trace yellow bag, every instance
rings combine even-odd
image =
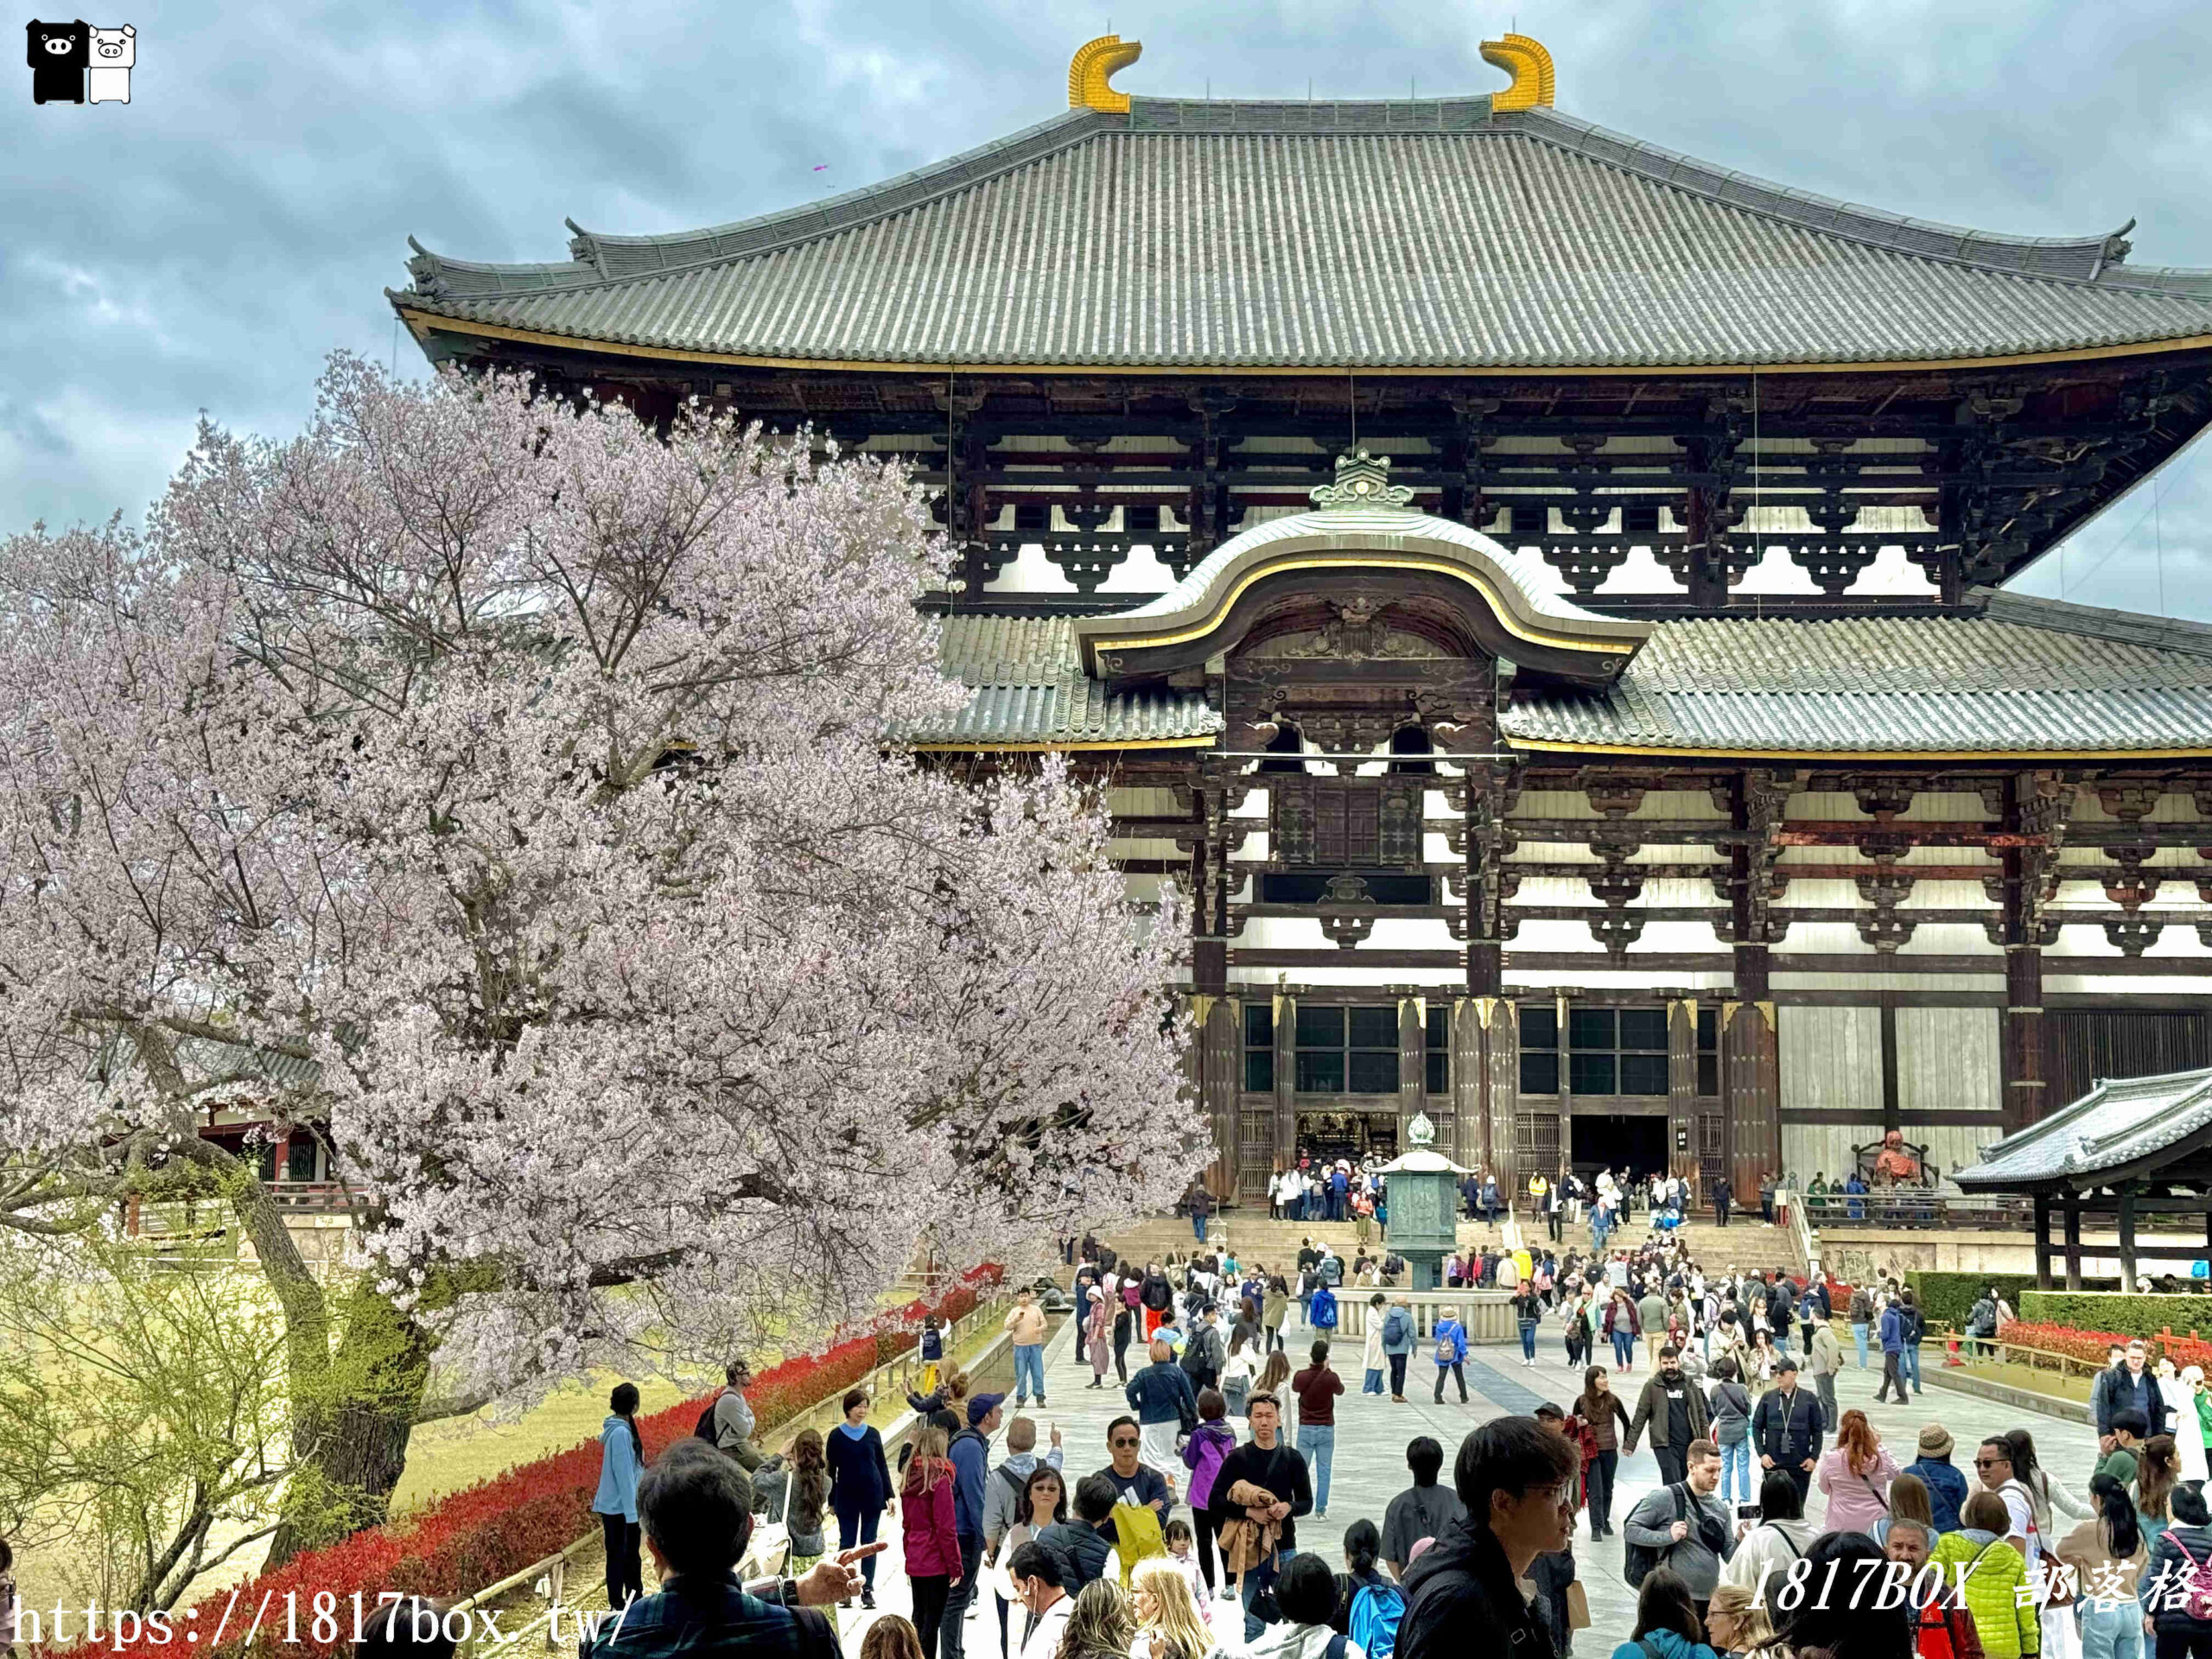
[[[1160,1513],[1147,1506],[1117,1504],[1114,1512],[1117,1554],[1119,1559],[1121,1583],[1125,1589],[1129,1586],[1133,1567],[1141,1560],[1166,1555]]]

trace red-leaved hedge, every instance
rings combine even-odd
[[[2085,1330],[2062,1325],[2014,1319],[1999,1333],[2002,1340],[2046,1351],[2061,1353],[2101,1367],[2113,1344],[2125,1344],[2133,1338],[2120,1333]],[[2196,1363],[2212,1375],[2212,1341],[2174,1335],[2170,1329],[2150,1339],[2153,1353],[2171,1359],[2177,1369]]]
[[[589,1507],[600,1478],[600,1446],[595,1439],[512,1469],[406,1516],[307,1553],[231,1592],[173,1615],[176,1631],[197,1630],[199,1655],[271,1654],[284,1659],[325,1659],[351,1647],[355,1594],[371,1612],[385,1590],[457,1600],[527,1567],[596,1529]],[[860,1382],[874,1370],[916,1344],[916,1327],[931,1312],[950,1321],[972,1310],[1001,1274],[996,1264],[984,1264],[933,1304],[918,1299],[878,1325],[817,1353],[791,1358],[758,1373],[747,1395],[762,1436]],[[648,1459],[692,1432],[709,1397],[703,1395],[638,1420]],[[59,1659],[176,1659],[177,1638],[118,1643],[111,1638],[66,1650]],[[228,1631],[219,1647],[209,1643],[219,1623]],[[243,1638],[264,1607],[252,1643]],[[317,1609],[335,1611],[317,1628]]]

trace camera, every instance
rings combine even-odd
[[[1756,1521],[1762,1518],[1762,1510],[1760,1505],[1756,1503],[1740,1503],[1736,1506],[1737,1519]]]

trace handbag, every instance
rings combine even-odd
[[[1592,1621],[1586,1590],[1580,1580],[1571,1581],[1566,1587],[1565,1599],[1567,1614],[1567,1624],[1570,1631],[1591,1628]]]

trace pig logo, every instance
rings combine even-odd
[[[87,79],[90,103],[118,102],[127,104],[130,101],[130,74],[135,63],[135,27],[127,24],[118,28],[90,28],[90,54]]]

